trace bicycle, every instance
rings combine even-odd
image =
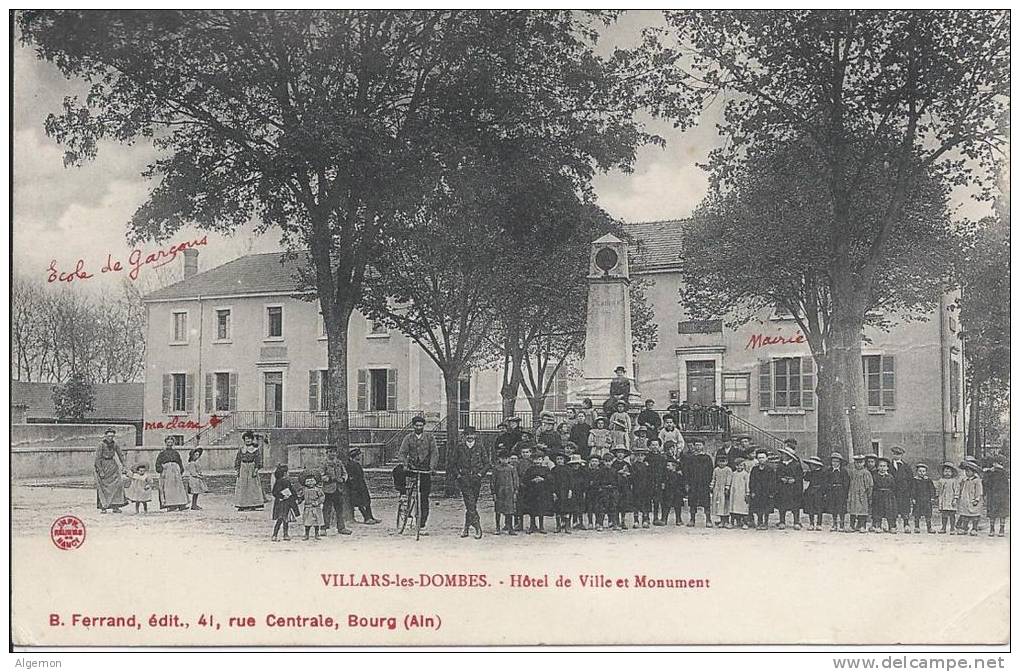
[[[403,534],[409,521],[413,519],[416,542],[420,537],[421,527],[420,504],[420,479],[422,474],[427,474],[431,472],[407,468],[404,473],[414,476],[404,493],[399,495],[396,517],[396,529],[399,534]]]

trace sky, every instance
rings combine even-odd
[[[16,274],[46,279],[52,261],[60,272],[73,270],[79,258],[94,276],[87,284],[105,290],[120,280],[123,274],[98,272],[109,256],[125,261],[132,250],[126,240],[126,226],[132,214],[145,201],[152,184],[140,175],[157,154],[144,140],[129,146],[106,141],[100,147],[97,159],[82,166],[65,168],[62,162],[62,148],[44,132],[46,115],[59,110],[65,97],[84,94],[84,83],[66,80],[55,67],[36,58],[34,52],[16,43],[14,51],[14,188],[13,263]],[[700,123],[685,133],[674,129],[669,122],[647,119],[647,129],[665,138],[666,147],[648,146],[640,148],[632,172],[615,171],[595,177],[594,186],[600,205],[612,216],[632,223],[688,217],[708,191],[707,174],[698,167],[720,141],[716,127],[722,106],[721,101],[701,115]],[[257,237],[247,228],[230,237],[209,233],[207,245],[200,248],[199,267],[202,271],[247,253],[268,252],[280,249],[279,236],[273,231]],[[661,22],[656,12],[628,12],[603,37],[603,48],[633,45],[643,27]],[[153,289],[174,279],[180,269],[141,272],[142,287]],[[191,240],[202,235],[195,229],[183,231],[174,240]],[[146,255],[160,247],[151,242],[140,246]]]

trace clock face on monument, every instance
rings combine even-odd
[[[599,250],[595,256],[595,265],[601,270],[607,273],[611,270],[616,267],[619,261],[619,257],[616,251],[608,247]]]

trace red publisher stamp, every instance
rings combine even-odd
[[[57,548],[64,550],[70,550],[78,548],[83,545],[86,535],[86,529],[83,521],[79,518],[72,515],[66,515],[58,518],[53,524],[50,531],[52,541]]]

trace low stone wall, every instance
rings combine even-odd
[[[94,424],[67,424],[16,423],[11,425],[11,448],[24,447],[82,446],[97,446],[103,438],[105,430],[112,426],[117,432],[117,440],[122,445],[135,444],[136,428],[129,424],[112,425]]]
[[[315,469],[324,462],[327,444],[296,444],[287,446],[287,465],[291,471],[299,471],[310,468]],[[359,462],[362,466],[369,467],[381,466],[386,462],[383,444],[352,444],[352,447],[358,447],[362,451]]]
[[[93,474],[98,441],[95,446],[56,446],[37,447],[15,446],[11,448],[11,479],[28,478],[39,478],[65,476],[81,476]],[[233,469],[237,446],[224,446],[222,447],[205,447],[201,463],[203,470],[208,471]],[[140,462],[148,465],[152,471],[156,458],[164,446],[121,446],[128,468]],[[187,450],[179,450],[183,461],[187,461]]]

